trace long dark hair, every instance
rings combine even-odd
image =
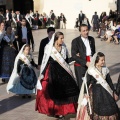
[[[100,57],[105,57],[105,56],[102,52],[98,52],[97,55],[95,62],[95,64],[99,62]]]
[[[55,43],[58,39],[60,35],[65,35],[61,32],[56,32],[55,34],[54,41],[54,45]]]

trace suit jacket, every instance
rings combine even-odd
[[[33,44],[34,46],[34,41],[32,32],[31,28],[26,26],[27,28],[27,32],[28,44],[30,45],[31,42],[32,44],[32,49],[34,47]],[[17,39],[20,44],[22,41],[22,27],[17,27],[16,33],[16,37],[17,35],[18,37]]]
[[[1,14],[0,16],[0,22],[1,24],[4,20],[4,18]]]
[[[56,14],[52,13],[51,18],[53,21],[55,19],[55,15]]]
[[[73,58],[76,62],[77,63],[82,65],[80,66],[86,67],[86,62],[87,64],[86,57],[86,48],[81,38],[81,36],[80,36],[76,38],[72,41],[72,45],[71,52]],[[93,37],[89,36],[88,37],[89,41],[92,54],[92,57],[95,53],[95,41]],[[79,57],[75,54],[79,53],[80,55],[80,57]]]
[[[36,13],[32,16],[35,16],[33,17],[39,19],[39,13],[36,14]]]
[[[41,65],[44,53],[44,49],[46,45],[47,43],[48,45],[49,39],[48,37],[47,37],[43,39],[40,44],[39,51],[38,61],[38,65]]]
[[[23,15],[19,14],[19,21],[22,21],[22,16]],[[15,14],[15,19],[17,22],[17,14]]]
[[[66,19],[64,15],[63,16],[63,22],[66,23]],[[59,17],[59,18],[61,22],[62,16]]]
[[[12,14],[10,13],[8,13],[9,20],[13,19],[12,18]],[[5,15],[6,20],[7,19],[6,16],[7,12]]]
[[[93,15],[92,20],[94,25],[95,24],[99,22],[99,18],[98,15]]]
[[[84,20],[85,15],[83,14],[82,13],[82,17],[80,13],[78,17],[79,18],[79,22],[80,21]]]

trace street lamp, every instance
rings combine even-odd
[[[117,19],[119,18],[120,6],[120,0],[118,0],[116,1],[117,13],[117,17],[116,15]]]

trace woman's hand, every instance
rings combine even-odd
[[[89,99],[89,95],[85,94],[84,97],[85,98],[88,100]]]
[[[116,101],[118,100],[119,96],[117,96],[114,92],[113,96]]]
[[[76,56],[80,57],[80,53],[77,53]]]
[[[90,84],[89,86],[89,90],[91,88],[92,84]]]

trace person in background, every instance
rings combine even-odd
[[[60,18],[60,29],[66,29],[66,19],[63,13],[61,13],[60,16],[59,20]]]
[[[79,26],[79,22],[78,18],[76,18],[75,25],[75,27],[74,28],[78,30]]]
[[[7,27],[11,26],[12,15],[11,14],[9,10],[7,8],[6,11],[5,16],[6,20],[5,25],[7,30]]]
[[[87,24],[89,31],[91,27],[89,21],[87,17],[85,16],[82,22],[82,24],[86,24],[86,26]]]
[[[20,11],[16,11],[16,14],[15,19],[17,23],[17,27],[20,27],[21,25],[22,18],[23,18],[21,14],[20,15]]]
[[[16,14],[15,13],[12,9],[11,15],[12,13],[12,19],[11,26],[14,31],[17,27],[17,23],[15,19]]]
[[[98,29],[99,22],[99,18],[96,11],[95,13],[92,17],[92,21],[91,22],[93,25],[93,31],[99,30]]]
[[[2,21],[0,24],[0,44],[1,46],[1,42],[5,34],[5,23]],[[0,46],[0,48],[1,48],[1,47]]]
[[[51,20],[50,25],[51,27],[55,27],[55,21],[54,21],[55,19],[55,15],[53,11],[54,10],[51,10],[50,15],[50,22]]]
[[[0,11],[0,22],[1,24],[4,20],[4,17],[1,10]]]
[[[34,23],[35,29],[38,29],[38,25],[40,13],[39,15],[38,11],[35,11],[37,12],[33,15],[34,17]]]
[[[30,17],[32,25],[32,28],[34,28],[34,14],[32,10],[30,10]]]
[[[48,44],[52,37],[52,36],[55,32],[55,28],[51,27],[50,26],[47,30],[47,32],[48,36],[45,38],[41,40],[39,48],[38,58],[38,62],[39,68],[41,65],[44,53],[45,46]]]
[[[8,27],[5,34],[4,33],[4,37],[2,39],[1,43],[0,58],[0,78],[2,78],[5,82],[5,80],[10,78],[14,65],[14,62],[18,52],[17,42],[16,41],[14,31],[13,32],[11,27]]]
[[[80,26],[81,25],[83,20],[84,20],[85,15],[82,13],[82,12],[81,10],[79,15],[78,16]]]
[[[44,28],[46,28],[48,20],[48,17],[46,13],[44,11],[43,16],[43,20]]]
[[[16,32],[16,36],[19,46],[19,51],[21,49],[24,44],[30,44],[28,45],[32,44],[32,51],[34,51],[34,41],[32,31],[30,27],[29,22],[28,24],[25,18],[22,18],[21,25],[21,26],[17,28]]]

